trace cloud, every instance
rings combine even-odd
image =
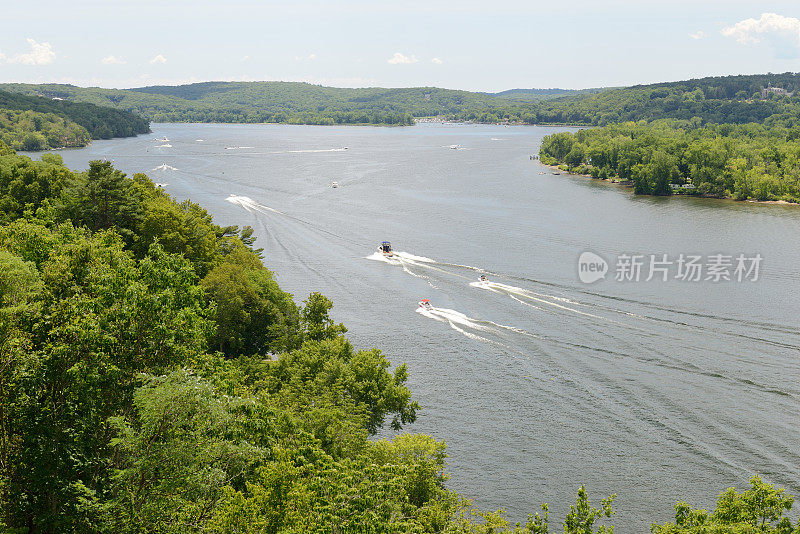
[[[721,32],[725,37],[734,38],[738,42],[745,45],[756,44],[764,40],[774,49],[776,58],[785,59],[796,58],[800,56],[800,19],[793,17],[787,17],[773,13],[763,13],[759,19],[745,19],[731,26],[723,28]]]
[[[125,64],[127,63],[124,59],[111,55],[104,57],[101,61],[102,63],[107,65],[120,64]]]
[[[431,59],[431,62],[438,65],[440,65],[444,62],[440,59],[435,57]]]
[[[743,44],[754,44],[760,42],[762,36],[781,36],[794,41],[800,46],[800,19],[793,17],[786,17],[773,13],[763,13],[760,19],[746,19],[725,28],[721,31],[724,36],[734,38],[739,42]]]
[[[399,52],[396,52],[393,57],[387,60],[387,63],[392,64],[412,64],[418,62],[418,59],[414,55],[406,56]]]
[[[156,56],[152,58],[149,62],[151,64],[164,64],[168,61],[167,60],[162,54],[157,54]]]
[[[705,33],[701,30],[700,30],[695,33],[689,34],[689,37],[696,40],[701,40],[701,39],[705,38]]]
[[[317,59],[317,55],[313,53],[311,53],[306,56],[294,56],[294,60],[297,61],[302,61],[307,60],[309,61]]]
[[[0,53],[0,62],[15,63],[26,65],[46,65],[51,63],[56,59],[56,54],[53,50],[51,44],[46,42],[40,43],[29,37],[27,41],[31,49],[30,52],[18,54],[10,57]]]

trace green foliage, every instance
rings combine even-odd
[[[334,125],[349,124],[412,125],[415,117],[441,116],[481,122],[525,121],[535,123],[536,116],[530,113],[532,103],[564,96],[596,92],[600,90],[577,91],[553,89],[537,90],[514,90],[491,94],[427,87],[405,88],[335,88],[295,82],[205,82],[178,86],[156,86],[125,90],[74,87],[70,85],[44,84],[40,85],[18,84],[1,84],[2,89],[28,95],[43,95],[127,110],[157,122],[277,123]]]
[[[278,286],[253,249],[252,228],[218,227],[203,209],[192,203],[178,204],[141,174],[130,179],[106,162],[92,162],[87,173],[71,173],[57,155],[47,154],[38,162],[8,153],[0,157],[0,200],[6,208],[0,228],[0,506],[3,528],[28,532],[208,532],[225,522],[223,513],[241,499],[256,503],[266,493],[278,508],[257,512],[268,523],[324,530],[334,518],[360,526],[376,521],[408,526],[408,515],[442,493],[444,445],[425,442],[377,447],[366,439],[390,417],[395,428],[414,420],[418,406],[410,400],[405,366],[389,371],[389,363],[378,350],[356,351],[342,336],[346,329],[329,318],[332,302],[313,292],[301,310]],[[426,521],[450,516],[441,506],[426,514]],[[221,345],[226,354],[206,354],[208,344]],[[280,493],[290,483],[294,493]],[[287,480],[293,472],[304,478]]]
[[[22,217],[26,212],[35,213],[41,208],[47,209],[59,196],[63,188],[73,174],[64,166],[60,157],[56,154],[44,154],[45,158],[39,163],[26,158],[17,156],[12,153],[7,155],[0,155],[0,223],[6,223]]]
[[[7,444],[6,485],[9,496],[15,496],[7,509],[12,519],[23,524],[34,522],[46,529],[82,529],[98,520],[100,501],[108,483],[108,441],[112,432],[106,419],[127,408],[140,371],[161,372],[204,348],[207,325],[201,292],[190,265],[183,258],[168,255],[155,246],[143,260],[136,261],[123,248],[122,241],[112,231],[92,235],[67,228],[54,230],[49,239],[51,249],[45,258],[39,258],[38,275],[42,285],[33,317],[23,317],[12,331],[13,339],[3,344],[2,360],[10,363],[7,376],[21,378],[7,381],[3,404],[10,407],[2,443]],[[4,247],[11,252],[28,254],[28,244],[14,239],[32,234],[23,227],[4,239]]]
[[[65,147],[80,147],[87,146],[92,139],[85,128],[68,119],[53,113],[43,113],[27,110],[28,111],[0,109],[0,140],[12,148],[17,150],[34,151]]]
[[[794,498],[785,494],[785,489],[775,489],[772,484],[764,483],[760,476],[753,476],[750,480],[750,488],[740,493],[736,492],[735,488],[729,488],[718,497],[716,509],[712,513],[691,508],[687,503],[679,502],[675,507],[675,522],[652,526],[653,534],[716,533],[743,534],[768,532],[773,533],[793,534],[800,533],[800,522],[794,527],[784,513],[790,511],[794,502]]]
[[[376,463],[380,465],[390,465],[407,466],[409,474],[406,478],[405,492],[411,504],[420,507],[436,497],[444,487],[444,483],[448,478],[444,473],[446,455],[444,442],[437,441],[431,437],[423,434],[411,435],[396,436],[392,441],[384,440],[377,441],[371,448],[370,454]]]
[[[241,354],[248,355],[287,350],[297,346],[299,338],[298,333],[299,314],[290,294],[283,292],[275,281],[272,274],[249,249],[241,247],[228,255],[202,279],[202,283],[207,295],[216,305],[216,332],[210,342],[221,351],[229,355]]]
[[[120,171],[113,168],[111,162],[98,160],[90,162],[90,169],[85,173],[74,177],[62,193],[62,217],[71,220],[74,224],[84,226],[93,231],[104,230],[114,228],[127,239],[129,243],[133,241],[134,230],[142,218],[142,196],[132,181]]]
[[[343,334],[347,331],[343,324],[334,324],[328,313],[333,306],[333,302],[320,293],[314,292],[309,297],[301,311],[301,321],[304,331],[304,338],[315,341],[321,341],[327,339],[331,339]]]
[[[615,497],[613,494],[606,499],[602,500],[601,508],[595,508],[591,506],[585,486],[581,486],[578,491],[576,503],[575,505],[570,506],[570,511],[567,515],[564,522],[564,530],[565,534],[592,534],[596,532],[599,534],[613,534],[614,528],[601,525],[595,532],[594,527],[595,522],[604,518],[610,518],[613,514],[612,503]]]
[[[793,73],[716,77],[629,87],[580,91],[550,90],[513,90],[492,94],[424,87],[387,89],[381,88],[344,89],[291,82],[208,82],[177,86],[156,86],[125,90],[89,88],[52,84],[1,84],[0,88],[17,93],[69,99],[64,103],[86,102],[133,112],[150,120],[161,122],[212,122],[318,124],[376,124],[399,125],[413,124],[414,117],[440,116],[448,119],[488,123],[565,124],[602,126],[618,122],[667,119],[698,120],[702,123],[723,123],[740,124],[759,122],[792,127],[800,123],[800,75]],[[765,100],[760,97],[761,90],[770,85],[796,93],[792,96],[769,95]]]
[[[114,137],[125,137],[150,132],[149,122],[128,112],[110,108],[107,103],[98,106],[88,103],[67,101],[53,95],[49,98],[43,97],[41,92],[31,91],[28,96],[15,92],[0,91],[0,137],[15,148],[26,150],[38,150],[66,146],[84,146],[92,139],[108,139]],[[18,146],[18,135],[22,135],[22,145]],[[11,142],[6,141],[6,134],[10,134]]]
[[[526,122],[541,124],[553,123],[602,126],[629,121],[651,121],[663,119],[698,120],[702,123],[722,123],[741,124],[765,121],[771,125],[780,124],[795,126],[800,118],[800,75],[795,73],[715,77],[612,89],[598,92],[572,95],[537,103],[526,109],[520,106],[513,106],[507,111],[512,115],[521,117]],[[760,90],[771,85],[795,92],[795,96],[760,99]],[[524,119],[526,112],[530,119]]]
[[[117,468],[113,477],[109,517],[114,532],[169,532],[180,533],[197,530],[197,525],[207,521],[210,513],[232,484],[241,482],[265,456],[267,452],[243,439],[241,425],[237,411],[239,401],[217,393],[211,384],[181,369],[160,377],[152,377],[135,392],[133,402],[136,416],[111,418],[110,422],[118,434],[109,444],[117,451]]]
[[[560,133],[544,137],[540,151],[542,161],[549,164],[565,164],[569,170],[598,177],[633,181],[635,194],[669,195],[675,192],[737,199],[800,201],[800,142],[796,129],[774,126],[770,127],[753,124],[739,125],[700,125],[695,121],[666,121],[617,124],[570,133]]]
[[[391,426],[398,429],[404,424],[413,422],[416,418],[417,403],[410,401],[411,392],[405,386],[408,376],[405,365],[398,366],[392,374],[388,371],[389,363],[378,349],[356,351],[343,336],[318,342],[309,340],[299,349],[281,356],[264,377],[266,391],[273,395],[282,394],[296,402],[312,404],[319,398],[326,398],[336,405],[345,407],[361,418],[362,424],[370,433],[375,433],[387,416],[393,415]]]

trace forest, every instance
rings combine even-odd
[[[466,110],[481,115],[485,122],[501,122],[504,109],[512,103],[524,106],[554,98],[593,92],[598,90],[579,91],[558,89],[519,89],[495,93],[484,93],[428,87],[398,88],[335,88],[296,82],[205,82],[178,86],[155,86],[123,90],[79,87],[54,84],[33,85],[25,84],[0,84],[0,89],[31,95],[37,94],[113,107],[133,112],[154,122],[213,122],[260,123],[413,125],[415,117],[447,116],[455,119]]]
[[[491,110],[467,109],[452,115],[452,119],[473,120],[480,122],[492,122],[496,119],[527,124],[563,124],[597,126],[630,121],[651,121],[670,118],[690,120],[696,117],[705,123],[722,123],[741,124],[753,122],[789,126],[800,125],[800,91],[800,74],[799,73],[713,77],[686,81],[662,83],[584,92],[527,104],[511,103]],[[788,93],[772,92],[762,95],[762,88],[784,89]]]
[[[791,127],[800,123],[800,74],[774,74],[719,77],[618,88],[575,90],[553,89],[517,89],[493,93],[485,93],[427,87],[399,88],[337,88],[294,82],[208,82],[177,86],[153,86],[125,90],[90,88],[53,84],[0,84],[0,89],[28,95],[41,95],[126,110],[155,122],[228,122],[251,123],[412,125],[415,118],[437,116],[445,119],[486,123],[563,124],[598,126],[621,122],[672,118],[689,120],[697,117],[705,123],[724,123],[741,124],[757,122]],[[771,88],[786,90],[762,95],[762,89]]]
[[[0,90],[0,109],[11,111],[30,111],[40,113],[56,115],[80,126],[86,130],[92,139],[109,139],[115,137],[128,137],[150,132],[149,121],[128,111],[124,111],[105,106],[100,106],[88,103],[57,100],[50,96],[43,97],[37,92],[32,92],[30,96]],[[63,146],[57,143],[53,145],[48,142],[50,147]],[[0,130],[1,135],[5,130]]]
[[[190,201],[177,202],[143,174],[125,175],[106,161],[93,161],[85,172],[69,171],[58,154],[46,153],[36,162],[0,144],[0,531],[17,534],[94,533],[181,533],[251,534],[260,533],[547,533],[551,526],[547,504],[536,507],[525,523],[511,523],[503,511],[483,512],[446,486],[446,444],[424,434],[402,433],[391,439],[374,439],[384,424],[401,431],[414,422],[421,408],[406,385],[410,370],[403,364],[393,366],[379,349],[356,349],[345,336],[347,329],[331,317],[332,301],[312,291],[300,305],[275,282],[249,227],[218,226],[202,207]],[[787,515],[794,498],[754,476],[748,489],[723,491],[712,512],[677,503],[674,522],[653,525],[656,534],[800,532]],[[566,534],[612,533],[613,495],[593,506],[583,486],[561,525]]]
[[[540,158],[543,163],[562,166],[566,170],[602,179],[616,179],[632,182],[636,194],[669,195],[674,192],[740,200],[800,202],[800,127],[767,126],[753,123],[740,125],[722,124],[703,124],[698,118],[689,121],[673,120],[631,122],[581,130],[575,133],[563,132],[545,137],[540,148]]]
[[[91,140],[91,137],[86,129],[72,121],[53,113],[43,113],[32,111],[25,111],[0,109],[0,141],[16,150],[35,151],[66,147],[80,147],[87,146]]]

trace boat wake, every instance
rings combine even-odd
[[[165,170],[171,170],[175,171],[179,170],[175,167],[168,165],[165,163],[162,164],[152,169],[152,171]]]
[[[491,321],[472,318],[458,311],[452,309],[429,306],[420,306],[416,309],[417,313],[431,319],[447,324],[453,329],[471,339],[499,345],[507,349],[513,349],[505,343],[495,339],[491,339],[485,336],[498,337],[503,337],[509,334],[515,334],[538,339],[540,336],[515,327],[499,324]]]
[[[249,197],[240,195],[230,194],[225,200],[231,203],[242,207],[251,213],[255,212],[264,213],[274,213],[283,215],[282,212],[259,203]]]

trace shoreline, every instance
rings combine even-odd
[[[674,197],[686,197],[701,198],[717,200],[726,200],[736,202],[744,202],[758,204],[767,204],[789,206],[800,206],[800,203],[785,201],[787,200],[759,200],[753,199],[739,200],[729,197],[719,197],[707,195],[674,194],[667,196]],[[619,186],[632,189],[634,184],[618,179],[601,179],[592,177],[591,175],[571,172],[562,169],[557,165],[550,165],[537,160],[538,163],[543,166],[567,175],[578,176],[595,180],[601,183],[613,184]],[[658,195],[641,195],[644,196],[660,196]]]

